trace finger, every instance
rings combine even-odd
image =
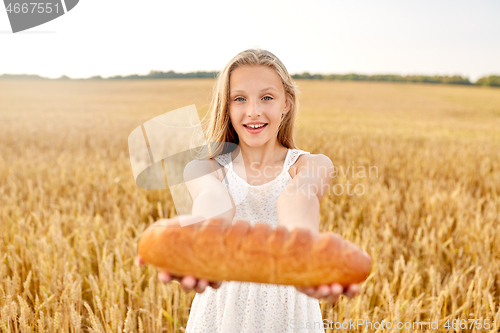
[[[328,285],[320,285],[320,286],[316,288],[312,296],[312,297],[320,299],[321,298],[326,297],[330,295],[330,289]]]
[[[140,266],[145,264],[144,260],[138,255],[135,259],[134,262],[137,266]]]
[[[303,287],[295,286],[296,290],[302,293],[306,294],[305,287]]]
[[[208,280],[204,279],[199,279],[196,285],[195,290],[198,293],[203,293],[208,285],[209,284]]]
[[[209,286],[213,288],[213,289],[217,289],[221,286],[222,282],[223,281],[217,281],[215,282],[209,282]]]
[[[332,295],[338,299],[341,294],[342,294],[343,290],[343,286],[337,283],[333,283],[331,286],[331,291]]]
[[[315,298],[319,298],[317,296],[317,287],[311,287],[310,291],[309,289],[308,292],[309,290],[308,296]]]
[[[172,276],[167,272],[165,271],[161,271],[158,273],[158,277],[161,282],[166,283],[170,282],[172,280]]]
[[[314,290],[314,288],[310,287],[299,287],[302,293],[307,294],[305,295],[311,296],[313,294]]]
[[[359,292],[359,286],[356,284],[352,284],[348,286],[347,290],[344,291],[343,294],[344,295],[350,298],[352,298],[356,296]]]
[[[184,276],[181,281],[181,285],[182,289],[186,292],[188,292],[196,286],[196,278],[193,276]]]

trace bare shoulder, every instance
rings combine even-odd
[[[331,160],[328,156],[321,154],[303,154],[298,157],[296,162],[290,167],[289,172],[293,179],[303,168],[308,168],[312,167],[324,169],[326,172],[326,174],[330,174],[333,168],[333,164]],[[323,172],[318,174],[324,174]]]

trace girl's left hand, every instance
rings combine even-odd
[[[294,286],[298,291],[303,293],[311,297],[319,299],[324,299],[331,304],[335,304],[339,299],[340,295],[344,295],[350,298],[355,297],[359,292],[359,288],[358,284],[351,284],[345,289],[339,283],[334,283],[330,285],[322,285],[315,287],[306,287]]]

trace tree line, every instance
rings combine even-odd
[[[492,75],[479,78],[476,82],[472,82],[467,78],[458,75],[450,76],[444,76],[436,75],[432,76],[422,75],[405,75],[407,76],[383,74],[375,75],[367,75],[351,73],[352,74],[311,74],[305,71],[304,73],[290,75],[295,79],[322,80],[357,81],[401,82],[427,83],[442,84],[477,85],[482,86],[493,86],[500,87],[500,75]],[[72,79],[65,75],[53,80],[103,80],[158,79],[193,78],[216,78],[218,71],[200,71],[184,73],[178,73],[172,70],[165,72],[152,70],[147,75],[138,75],[136,74],[124,76],[119,75],[106,78],[99,76],[94,76],[84,79]],[[2,74],[0,79],[34,79],[43,80],[50,79],[38,75],[20,74]]]
[[[326,75],[318,74],[310,74],[306,72],[305,73],[292,75],[293,79],[305,79],[328,80],[355,81],[371,81],[394,82],[432,83],[441,84],[479,85],[486,86],[500,86],[500,76],[492,75],[478,79],[477,81],[473,83],[467,78],[458,75],[450,76],[444,76],[436,75],[432,76],[422,75],[408,75],[404,76],[400,75],[393,75],[383,74],[379,75],[347,74],[330,74]]]

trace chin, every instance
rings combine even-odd
[[[268,140],[264,140],[260,139],[256,140],[255,139],[253,140],[245,140],[246,145],[250,147],[260,147],[264,145],[267,141]]]
[[[246,142],[247,146],[252,147],[260,147],[264,145],[264,142],[256,142],[254,141],[248,142],[246,140],[245,144]]]

